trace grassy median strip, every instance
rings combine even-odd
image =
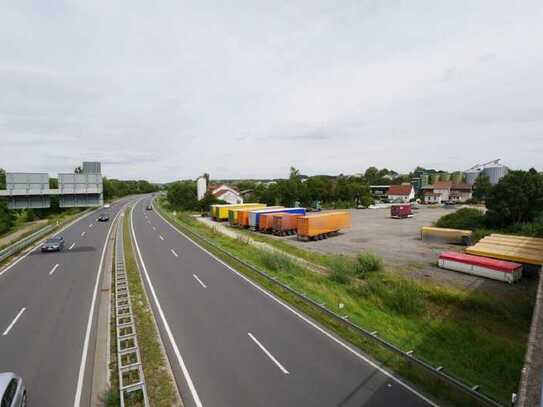
[[[340,314],[345,315],[354,323],[371,331],[377,331],[379,336],[406,351],[410,350],[436,367],[443,366],[445,371],[473,385],[480,385],[482,390],[505,404],[510,402],[511,393],[516,391],[522,365],[533,305],[534,294],[532,285],[526,287],[526,295],[504,301],[481,293],[470,293],[457,289],[445,288],[413,280],[387,272],[363,272],[364,268],[375,260],[363,255],[362,261],[342,256],[333,256],[326,260],[333,272],[329,276],[312,272],[281,255],[274,255],[250,245],[240,239],[229,238],[194,220],[189,214],[179,213],[174,217],[171,212],[162,208],[162,212],[184,232],[195,232],[232,254],[275,277],[280,281]],[[459,392],[433,379],[431,375],[413,366],[371,341],[360,336],[318,310],[285,291],[191,234],[196,241],[267,289],[284,299],[404,377],[437,398],[458,405],[467,405],[466,399],[458,399]],[[357,260],[361,262],[361,275],[353,275]]]
[[[145,292],[133,251],[129,225],[129,211],[124,218],[124,238],[126,269],[128,281],[140,352],[148,395],[152,406],[167,407],[179,405],[174,383],[169,371],[169,366],[159,341],[159,336],[152,311]]]

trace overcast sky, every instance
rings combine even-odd
[[[350,1],[248,1],[97,1],[0,0],[0,166],[10,171],[66,172],[84,160],[100,160],[105,176],[123,178],[144,178],[159,182],[195,177],[207,171],[215,178],[247,178],[287,176],[291,164],[308,174],[358,173],[371,165],[407,172],[417,165],[448,170],[462,169],[499,157],[512,168],[543,167],[543,2],[506,0]]]

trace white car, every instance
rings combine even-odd
[[[102,207],[106,208],[110,208],[110,204],[106,204],[108,203],[104,204],[104,206]]]
[[[0,373],[0,403],[1,407],[26,407],[27,403],[27,393],[22,378],[10,372],[6,373]]]

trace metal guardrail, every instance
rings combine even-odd
[[[120,401],[121,407],[142,404],[146,407],[150,406],[147,393],[137,338],[136,329],[131,302],[127,276],[125,267],[124,244],[123,213],[119,219],[116,231],[115,260],[115,298],[116,332]]]
[[[313,300],[306,295],[297,291],[274,277],[232,254],[208,239],[193,231],[186,225],[179,225],[189,234],[206,243],[221,253],[248,268],[263,277],[270,282],[280,287],[294,296],[318,309],[336,321],[376,343],[395,354],[427,371],[437,378],[452,385],[459,390],[479,401],[494,407],[503,407],[504,405],[490,396],[481,392],[479,385],[470,386],[458,379],[446,373],[443,366],[434,367],[427,362],[415,356],[413,350],[405,351],[385,340],[379,337],[377,331],[370,331],[363,328],[348,320],[347,316],[342,316],[329,309],[324,305]],[[170,214],[165,214],[168,218]]]
[[[0,251],[0,262],[4,261],[4,260],[23,249],[27,247],[52,231],[55,227],[55,225],[47,225],[42,228],[28,236],[20,240]]]

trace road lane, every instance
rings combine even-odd
[[[431,404],[415,392],[377,368],[340,341],[296,312],[213,258],[175,230],[156,214],[150,211],[142,216],[141,208],[149,204],[149,199],[142,199],[133,213],[134,232],[141,249],[141,256],[156,292],[165,318],[171,328],[172,335],[204,406],[359,406],[363,405],[382,406],[398,405],[407,406],[426,406]],[[185,376],[174,362],[174,370],[182,391],[186,389]],[[182,254],[182,262],[167,253],[171,247]],[[196,275],[207,285],[205,290],[193,283]],[[258,347],[249,335],[266,343]],[[163,246],[156,238],[161,235],[168,244]],[[157,230],[147,226],[146,214]],[[270,354],[279,364],[270,362]],[[268,350],[269,355],[263,355],[263,349]],[[167,345],[168,353],[172,353],[171,347]],[[192,400],[185,400],[191,406]]]
[[[89,229],[88,224],[97,215],[94,211],[60,233],[66,241],[66,248],[63,252],[43,253],[36,249],[0,277],[0,329],[7,325],[22,307],[27,308],[7,336],[0,336],[0,371],[15,371],[23,377],[27,386],[32,404],[43,406],[71,406],[74,402],[90,306],[102,248],[111,222],[100,223]],[[90,400],[89,371],[91,367],[87,362],[81,405],[88,405]],[[107,211],[112,215],[119,212],[125,200],[112,205]],[[73,244],[73,250],[66,250]],[[81,236],[83,230],[87,231]]]

